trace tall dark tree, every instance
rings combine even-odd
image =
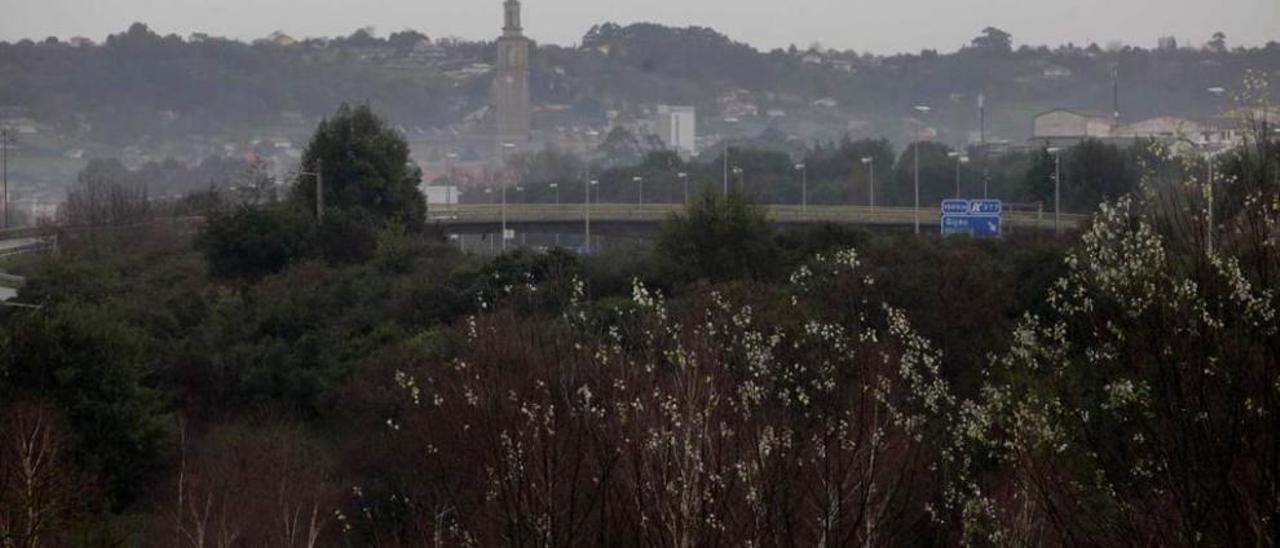
[[[415,230],[422,226],[426,213],[425,199],[418,188],[422,172],[411,164],[408,145],[404,138],[366,105],[353,107],[343,104],[332,118],[322,121],[305,151],[302,166],[304,173],[322,173],[324,205],[326,209],[358,209],[380,221],[398,221]],[[293,202],[315,211],[317,176],[302,176],[292,191]]]
[[[1012,51],[1012,35],[996,27],[987,27],[982,31],[981,35],[975,38],[971,41],[971,45],[975,48],[997,53],[1008,53]]]

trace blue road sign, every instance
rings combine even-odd
[[[1003,209],[1001,200],[973,200],[969,202],[969,213],[980,215],[1001,215]]]
[[[950,199],[942,201],[942,211],[944,215],[963,215],[969,213],[970,204],[970,200],[954,199]]]
[[[943,200],[942,207],[941,232],[944,236],[959,234],[965,234],[975,237],[997,237],[1001,235],[1003,205],[1000,200],[956,200]]]
[[[942,219],[941,231],[944,236],[961,234],[965,234],[975,237],[998,237],[1001,233],[1001,218],[996,216],[945,215]]]

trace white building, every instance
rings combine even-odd
[[[656,132],[666,147],[674,150],[683,155],[691,156],[697,154],[696,139],[696,108],[691,106],[678,106],[660,105],[657,110],[657,119],[655,125]]]
[[[457,186],[449,185],[421,185],[420,189],[426,199],[428,206],[450,205],[454,205],[458,204],[459,196],[460,192]]]
[[[1087,139],[1105,139],[1113,136],[1114,120],[1104,115],[1065,109],[1056,109],[1036,116],[1033,125],[1033,140],[1043,142],[1050,146],[1074,144]]]

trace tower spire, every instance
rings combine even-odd
[[[505,21],[503,30],[505,35],[514,37],[522,35],[521,14],[521,6],[519,0],[506,0],[504,4]]]

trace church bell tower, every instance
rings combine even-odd
[[[505,143],[511,143],[522,149],[529,140],[531,117],[529,82],[529,65],[530,41],[523,35],[521,21],[521,3],[517,0],[505,0],[504,5],[504,22],[503,33],[497,42],[497,60],[493,94],[496,145],[501,154]]]

